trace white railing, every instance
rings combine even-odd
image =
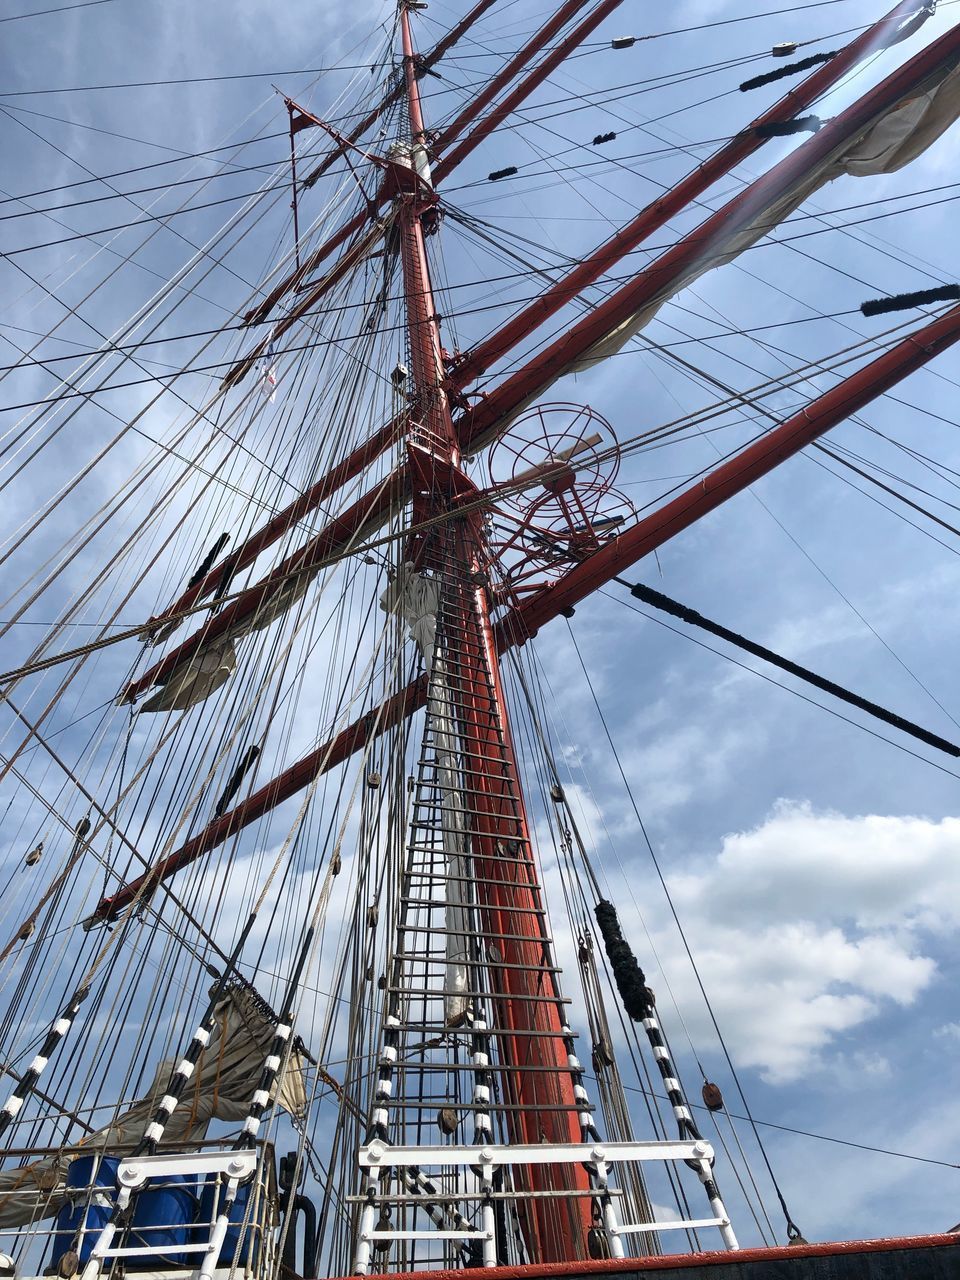
[[[361,1275],[369,1274],[373,1248],[395,1240],[461,1240],[480,1243],[484,1267],[508,1262],[498,1258],[493,1203],[507,1196],[494,1190],[493,1172],[505,1166],[575,1164],[587,1167],[591,1175],[591,1196],[600,1204],[602,1230],[611,1257],[625,1257],[623,1238],[632,1234],[717,1227],[727,1250],[739,1248],[729,1217],[719,1196],[710,1196],[711,1218],[621,1223],[616,1212],[616,1196],[608,1181],[617,1164],[640,1162],[684,1162],[696,1169],[702,1182],[712,1184],[713,1148],[704,1140],[463,1146],[439,1145],[395,1146],[377,1139],[360,1149],[359,1162],[366,1175],[364,1195],[350,1198],[362,1204],[354,1268]],[[382,1210],[407,1198],[378,1193],[382,1171],[393,1168],[415,1171],[421,1176],[431,1170],[471,1170],[478,1180],[478,1192],[459,1197],[462,1210],[472,1201],[480,1201],[479,1224],[465,1221],[453,1228],[415,1230],[380,1226]],[[439,1196],[446,1203],[456,1203],[458,1196]],[[430,1197],[425,1190],[416,1198],[425,1203]]]
[[[246,1152],[210,1145],[201,1150],[122,1158],[117,1165],[115,1181],[91,1174],[90,1185],[59,1187],[51,1191],[50,1203],[61,1205],[58,1212],[21,1228],[0,1229],[0,1248],[15,1261],[17,1275],[77,1275],[79,1280],[92,1280],[109,1272],[114,1259],[123,1264],[135,1263],[138,1276],[190,1272],[198,1280],[210,1280],[217,1271],[241,1277],[272,1274],[276,1263],[276,1239],[279,1211],[272,1145],[266,1143]],[[190,1207],[174,1222],[152,1213],[139,1220],[134,1210],[153,1192],[168,1192],[171,1186],[186,1192]],[[111,1154],[79,1148],[73,1158],[96,1155],[109,1160]],[[118,1202],[129,1206],[125,1218],[112,1222]],[[176,1196],[170,1196],[169,1210],[176,1215]]]

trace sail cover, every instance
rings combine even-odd
[[[204,647],[186,662],[176,668],[165,683],[142,705],[142,711],[147,713],[185,710],[199,703],[223,685],[236,668],[237,660],[232,639],[228,638],[225,642]]]
[[[705,244],[702,255],[666,284],[663,290],[564,369],[563,373],[579,372],[615,354],[653,319],[662,306],[708,271],[732,261],[771,231],[818,191],[840,176],[875,176],[892,173],[914,160],[933,144],[960,115],[960,66],[940,67],[924,91],[911,93],[874,120],[865,130],[842,140],[830,155],[809,169],[790,189],[765,206],[751,209],[747,205],[746,219],[713,244]]]
[[[402,617],[420,652],[429,682],[427,713],[432,724],[438,783],[442,797],[442,840],[447,872],[445,905],[446,955],[444,998],[445,1018],[449,1025],[459,1025],[470,1011],[467,964],[470,917],[465,891],[468,876],[469,832],[463,797],[463,785],[458,766],[457,734],[446,665],[437,639],[438,581],[416,571],[412,565],[404,565],[382,594],[381,608]]]
[[[203,645],[197,652],[177,666],[159,690],[144,702],[141,711],[148,713],[186,710],[203,701],[222,686],[236,670],[237,662],[235,642],[247,635],[267,628],[303,598],[315,574],[306,571],[281,581],[257,610],[241,620],[216,642]]]
[[[211,1120],[240,1121],[246,1117],[257,1077],[271,1045],[276,1023],[254,993],[240,985],[228,989],[216,1010],[216,1024],[185,1096],[166,1124],[165,1141],[182,1143],[202,1140]],[[56,1215],[63,1201],[67,1166],[78,1152],[70,1151],[0,1173],[0,1228],[21,1227]],[[119,1154],[139,1141],[169,1083],[177,1059],[161,1061],[147,1094],[108,1126],[86,1136],[78,1145],[103,1154]],[[305,1060],[295,1044],[287,1066],[275,1088],[272,1101],[298,1119],[306,1109]]]

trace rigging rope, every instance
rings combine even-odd
[[[614,581],[627,588],[632,596],[691,625],[706,631],[754,655],[892,726],[955,758],[960,757],[960,747],[899,715],[792,661],[728,628],[709,619],[695,610],[676,601],[663,593],[642,584],[631,584],[621,577],[615,577]]]
[[[638,824],[642,836],[699,988],[729,1071],[733,1079],[785,1219],[788,1237],[794,1239],[801,1236],[789,1210],[764,1144],[755,1123],[739,1077],[706,990],[705,985],[677,911],[675,903],[638,806],[571,625],[566,618],[567,628],[596,711]],[[706,1074],[698,1062],[705,1081]]]

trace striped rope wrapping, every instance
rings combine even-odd
[[[38,1053],[34,1058],[0,1111],[0,1135],[6,1130],[19,1113],[27,1098],[34,1089],[50,1058],[69,1031],[83,1002],[89,994],[89,985],[77,990],[64,1010],[52,1025],[45,1038]]]
[[[701,1141],[702,1136],[692,1116],[657,1017],[653,998],[644,975],[631,949],[624,939],[615,907],[608,900],[601,900],[594,910],[616,983],[628,1015],[643,1026],[677,1123],[680,1138]],[[722,1202],[709,1162],[690,1160],[686,1162],[698,1175],[712,1206],[722,1208]]]

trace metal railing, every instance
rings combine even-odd
[[[240,1276],[269,1275],[276,1271],[279,1201],[272,1144],[263,1142],[250,1151],[235,1151],[231,1142],[207,1141],[187,1150],[165,1150],[154,1156],[121,1155],[120,1150],[94,1151],[87,1147],[23,1151],[17,1154],[58,1159],[47,1171],[48,1185],[38,1199],[38,1180],[26,1171],[23,1187],[5,1193],[0,1200],[31,1196],[38,1206],[30,1223],[0,1230],[0,1249],[14,1260],[17,1276],[51,1275],[92,1280],[119,1263],[125,1270],[148,1274],[188,1271],[207,1280],[216,1273]],[[91,1161],[76,1185],[69,1185],[70,1157]]]
[[[522,1144],[470,1146],[432,1145],[391,1145],[378,1139],[360,1149],[360,1164],[368,1178],[368,1187],[378,1185],[386,1171],[464,1170],[476,1177],[477,1191],[443,1195],[442,1199],[467,1211],[470,1200],[479,1202],[479,1222],[467,1222],[464,1217],[454,1229],[416,1230],[385,1226],[387,1211],[411,1198],[382,1192],[349,1198],[363,1205],[359,1222],[355,1269],[359,1275],[369,1274],[373,1250],[401,1240],[467,1240],[481,1245],[483,1266],[496,1266],[508,1261],[498,1257],[494,1205],[499,1199],[536,1199],[537,1192],[497,1192],[494,1182],[494,1172],[506,1166],[529,1166],[556,1164],[581,1164],[589,1170],[593,1185],[592,1196],[600,1207],[600,1227],[611,1258],[625,1257],[624,1238],[634,1234],[713,1227],[718,1228],[725,1248],[735,1251],[739,1246],[728,1215],[720,1197],[710,1198],[711,1218],[622,1223],[615,1208],[619,1196],[608,1180],[617,1163],[684,1161],[695,1169],[703,1182],[712,1181],[713,1148],[707,1141],[693,1140],[559,1144]],[[421,1205],[426,1197],[416,1196]]]

